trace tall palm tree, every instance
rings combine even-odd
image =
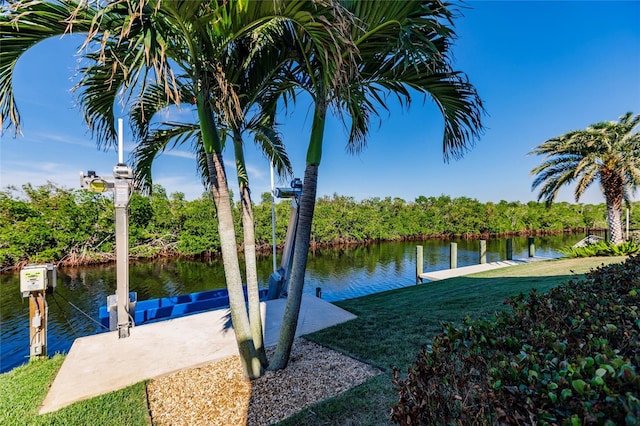
[[[455,35],[452,26],[453,12],[450,4],[438,0],[403,2],[376,2],[343,0],[342,4],[353,17],[351,36],[358,49],[358,71],[347,90],[335,91],[315,74],[309,75],[294,69],[290,77],[292,81],[311,95],[315,108],[307,153],[304,179],[288,295],[279,342],[269,369],[286,368],[295,333],[302,294],[316,194],[318,172],[322,154],[323,137],[327,111],[331,105],[350,119],[350,133],[347,147],[352,152],[358,152],[365,146],[370,117],[387,108],[385,95],[392,93],[405,106],[410,106],[412,93],[422,94],[435,102],[444,117],[443,153],[445,158],[461,156],[481,132],[482,103],[475,90],[463,74],[452,69],[448,50]]]
[[[629,203],[630,196],[640,184],[640,133],[636,130],[640,121],[640,116],[628,112],[616,122],[607,121],[594,124],[583,130],[573,131],[546,141],[531,151],[528,155],[545,155],[545,161],[530,172],[535,178],[532,185],[532,191],[541,185],[538,200],[544,199],[548,206],[552,203],[563,186],[576,182],[574,193],[576,203],[589,186],[598,181],[606,203],[610,242],[617,245],[623,242],[622,219],[622,208],[623,202]]]
[[[168,98],[175,102],[180,101],[180,87],[190,85],[199,118],[200,139],[205,153],[211,191],[216,208],[222,255],[230,301],[231,314],[244,372],[249,377],[258,377],[262,372],[262,365],[256,354],[243,294],[227,178],[223,164],[223,146],[218,130],[220,119],[215,113],[217,105],[222,105],[227,122],[238,120],[242,114],[237,95],[221,65],[237,46],[250,40],[254,51],[259,53],[262,46],[285,44],[295,41],[306,46],[295,59],[303,69],[311,63],[338,77],[342,74],[343,52],[347,51],[349,36],[343,30],[330,0],[311,2],[296,0],[267,2],[227,1],[188,2],[175,0],[125,0],[109,2],[92,9],[84,0],[79,3],[68,0],[52,3],[37,0],[13,2],[0,17],[0,28],[3,45],[0,68],[0,109],[4,122],[7,118],[18,131],[20,120],[13,96],[11,78],[13,67],[24,51],[43,39],[63,33],[69,29],[88,32],[86,48],[98,47],[95,60],[112,64],[110,83],[104,90],[124,90],[125,99],[129,99],[135,91],[143,91],[153,81],[163,87]],[[104,142],[115,142],[113,123],[89,120],[90,126]]]
[[[265,368],[267,361],[263,338],[263,330],[260,310],[259,287],[257,272],[253,210],[248,174],[244,157],[244,133],[250,133],[258,146],[274,165],[279,175],[284,176],[292,174],[292,169],[282,141],[274,126],[271,116],[260,113],[250,116],[252,107],[258,100],[265,87],[249,87],[239,90],[245,120],[225,123],[221,130],[225,139],[231,139],[233,143],[240,196],[240,203],[244,242],[245,276],[247,288],[250,325],[257,354]],[[163,151],[186,144],[191,144],[191,149],[195,151],[203,183],[206,187],[210,186],[205,154],[198,125],[194,123],[164,122],[158,123],[151,127],[151,120],[160,111],[170,106],[162,88],[153,84],[134,105],[131,113],[134,128],[140,142],[132,153],[137,182],[142,188],[149,189],[152,185],[151,167],[156,157]],[[94,92],[84,90],[81,94],[81,104],[91,105],[91,100],[83,97]],[[194,95],[183,88],[182,102],[188,102]],[[84,81],[89,81],[94,70],[86,70]],[[244,84],[257,81],[246,76],[242,80]]]

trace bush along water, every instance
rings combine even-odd
[[[364,244],[377,241],[392,241],[460,237],[465,238],[516,235],[551,234],[574,230],[599,229],[606,227],[606,212],[604,204],[586,205],[555,203],[548,209],[543,203],[497,202],[481,203],[477,200],[465,197],[452,198],[448,196],[430,197],[420,196],[409,202],[397,197],[373,198],[358,201],[351,197],[336,195],[317,199],[310,243],[312,248],[318,247]],[[69,190],[50,184],[37,187],[25,183],[21,189],[10,187],[0,191],[0,271],[20,268],[27,263],[54,262],[66,266],[114,261],[115,240],[113,203],[109,193],[98,194],[80,190]],[[179,192],[168,195],[162,186],[154,185],[151,195],[132,194],[129,210],[129,232],[130,254],[132,258],[178,257],[207,258],[219,255],[220,247],[214,203],[209,193],[204,193],[201,198],[189,201]],[[260,203],[254,206],[255,234],[258,250],[270,251],[272,246],[271,196],[264,192]],[[285,242],[291,203],[284,201],[276,204],[276,238],[279,245]],[[241,241],[240,207],[236,202],[234,213],[236,232]],[[640,227],[640,208],[634,208],[630,217],[631,227]]]
[[[575,279],[544,294],[538,294],[534,289],[528,296],[520,295],[505,302],[513,308],[500,313],[491,320],[466,320],[460,325],[446,324],[443,333],[434,339],[432,346],[423,349],[404,378],[395,368],[393,384],[399,395],[399,402],[392,408],[391,421],[403,425],[431,424],[572,425],[640,425],[640,255],[621,263],[593,270],[582,279]]]
[[[633,241],[627,241],[617,245],[604,241],[600,241],[594,244],[590,244],[580,247],[569,247],[561,249],[560,251],[564,256],[573,258],[578,257],[609,256],[620,256],[631,255],[640,253],[640,243]]]

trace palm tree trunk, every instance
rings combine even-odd
[[[259,285],[258,286],[255,240],[254,219],[249,190],[248,186],[241,186],[242,219],[244,238],[244,246],[246,279],[248,300],[250,325],[254,344],[257,355],[263,367],[267,368],[268,362],[264,345],[262,317],[260,308]]]
[[[607,199],[606,206],[607,204],[607,216],[608,224],[609,228],[610,242],[614,244],[621,244],[624,240],[622,228],[622,199],[617,202],[611,202]]]
[[[602,177],[602,187],[605,198],[607,211],[607,217],[609,229],[609,241],[613,244],[621,244],[624,240],[622,225],[622,208],[624,197],[622,192],[623,184],[623,178],[616,173],[611,173]]]
[[[255,349],[258,357],[264,369],[268,366],[268,362],[264,345],[262,318],[260,308],[259,288],[257,274],[254,220],[252,205],[241,137],[239,132],[234,132],[234,146],[241,201],[241,212],[244,240],[245,270],[249,311],[249,319],[251,331]]]
[[[227,290],[228,290],[232,321],[239,351],[243,372],[247,378],[256,378],[261,376],[263,371],[261,363],[257,356],[252,338],[249,320],[246,307],[243,287],[238,258],[235,230],[231,208],[231,202],[226,175],[224,168],[222,154],[222,145],[218,134],[210,104],[204,90],[197,95],[197,107],[203,144],[207,153],[206,157],[210,184],[217,215],[219,235]]]
[[[283,369],[287,366],[295,336],[300,308],[309,249],[317,188],[317,180],[318,170],[321,158],[324,129],[326,118],[326,108],[323,104],[316,102],[316,107],[309,146],[307,154],[307,164],[304,177],[302,193],[299,209],[299,218],[297,227],[287,300],[277,347],[268,369],[272,370]]]
[[[236,245],[236,240],[227,181],[221,153],[207,154],[207,161],[212,192],[217,213],[221,248],[226,281],[229,297],[231,316],[240,355],[243,372],[247,378],[256,378],[262,375],[262,365],[256,354],[247,313]]]
[[[292,261],[292,267],[288,295],[277,347],[270,365],[268,369],[273,370],[286,368],[295,336],[300,308],[309,248],[312,220],[315,206],[318,165],[307,165],[304,177],[304,185],[301,199],[300,212]]]

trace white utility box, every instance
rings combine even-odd
[[[50,264],[43,265],[29,265],[23,268],[20,272],[20,291],[23,297],[28,297],[30,292],[39,291],[52,291],[56,285],[56,270],[54,265]]]

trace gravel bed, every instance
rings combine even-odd
[[[169,425],[244,425],[257,426],[268,425],[283,419],[310,405],[345,391],[380,373],[376,368],[304,339],[295,339],[288,368],[280,371],[268,371],[259,379],[252,381],[244,379],[241,372],[239,357],[232,357],[200,367],[185,370],[150,381],[147,387],[149,406],[153,424],[158,426]]]

